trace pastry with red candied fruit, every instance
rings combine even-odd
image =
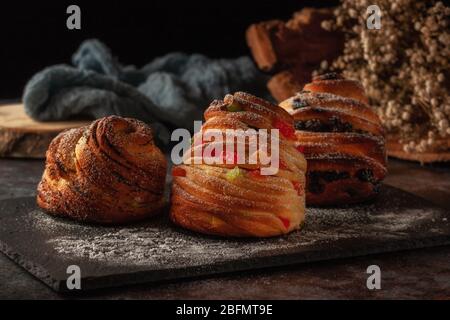
[[[369,105],[363,87],[358,81],[346,79],[334,72],[313,78],[312,82],[305,85],[303,91],[279,104],[293,116],[295,125],[297,141],[297,149],[304,154],[308,162],[306,190],[306,204],[319,206],[351,204],[361,202],[374,197],[379,191],[380,185],[387,172],[386,166],[387,162],[386,156],[384,131],[379,118]]]
[[[280,107],[246,93],[238,92],[223,99],[214,101],[204,113],[206,121],[185,154],[183,164],[172,168],[173,180],[170,217],[174,223],[183,227],[201,233],[229,237],[268,237],[286,234],[299,228],[304,221],[305,203],[304,192],[306,164],[305,157],[295,149],[295,133],[292,117]],[[222,152],[212,152],[215,141],[204,139],[206,133],[211,130],[223,135],[228,129],[236,129],[232,132],[250,132],[249,136],[260,139],[262,132],[258,129],[266,129],[269,137],[273,129],[277,129],[278,138],[270,138],[268,144],[278,143],[279,158],[277,171],[270,174],[263,172],[269,166],[261,160],[261,147],[252,153],[257,161],[238,161],[240,156],[237,152],[239,144],[233,135],[234,152],[224,147]],[[248,138],[241,145],[249,156],[252,148]]]

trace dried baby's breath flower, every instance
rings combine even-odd
[[[450,74],[450,8],[439,1],[395,0],[379,0],[376,4],[381,8],[381,30],[370,30],[366,28],[366,9],[371,3],[365,0],[343,0],[340,6],[334,10],[335,20],[323,21],[322,26],[330,30],[337,29],[345,32],[346,38],[343,54],[334,61],[322,63],[317,73],[332,71],[342,72],[346,77],[360,80],[365,87],[371,103],[377,110],[389,134],[398,135],[404,146],[404,150],[410,152],[436,151],[447,147],[441,138],[450,139],[450,101],[449,96]]]

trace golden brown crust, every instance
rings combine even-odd
[[[167,164],[163,154],[154,143],[151,129],[144,123],[134,119],[123,118],[115,116],[110,116],[95,121],[89,126],[62,132],[52,141],[46,155],[46,167],[41,181],[38,186],[37,202],[40,207],[51,214],[69,217],[77,220],[108,224],[130,222],[150,216],[158,212],[164,205],[163,191]]]
[[[329,74],[320,75],[312,78],[312,82],[305,85],[303,90],[307,91],[318,92],[323,92],[332,94],[343,97],[350,98],[354,99],[361,102],[361,103],[368,104],[368,99],[362,86],[359,81],[347,79],[343,78],[341,75],[334,73],[327,73]]]
[[[261,175],[261,170],[264,166],[261,162],[238,164],[234,159],[229,163],[206,163],[204,152],[212,143],[195,140],[189,151],[185,155],[184,164],[174,168],[170,215],[173,222],[185,228],[199,232],[213,235],[243,237],[266,237],[284,234],[299,228],[304,219],[304,194],[306,162],[303,156],[296,151],[292,117],[287,112],[277,106],[256,97],[243,93],[236,93],[232,95],[227,95],[223,101],[214,101],[205,112],[206,120],[199,137],[208,130],[217,130],[222,132],[226,129],[272,129],[280,127],[280,168],[275,175],[267,176]],[[195,157],[195,150],[200,150],[201,158]],[[239,111],[232,112],[228,109],[231,105]],[[197,164],[194,160],[201,160]],[[245,146],[248,151],[247,141]]]
[[[295,121],[298,150],[304,153],[308,162],[306,202],[310,205],[334,205],[356,203],[372,198],[379,191],[379,186],[386,174],[386,157],[384,131],[378,117],[366,103],[367,99],[360,84],[354,81],[344,79],[337,75],[333,74],[315,78],[312,84],[308,84],[302,92],[280,104],[285,109],[291,113]]]

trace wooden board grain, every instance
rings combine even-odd
[[[0,201],[0,250],[13,260],[56,291],[68,291],[66,281],[68,277],[67,268],[72,265],[80,266],[81,273],[81,290],[191,277],[302,263],[450,244],[450,212],[435,206],[419,197],[389,186],[383,186],[381,193],[375,202],[344,208],[308,208],[305,227],[286,236],[267,239],[226,239],[206,236],[181,229],[171,224],[166,213],[142,223],[119,227],[109,227],[81,224],[63,219],[50,217],[37,208],[33,197],[12,199]]]
[[[403,149],[403,144],[399,143],[399,137],[394,135],[387,135],[387,146],[388,156],[404,160],[414,161],[419,162],[423,164],[441,162],[450,162],[450,138],[440,138],[436,139],[436,142],[445,149],[448,151],[442,151],[414,152],[405,152]]]
[[[25,113],[23,105],[19,103],[14,104],[0,105],[0,157],[40,158],[45,158],[45,153],[52,139],[59,133],[64,130],[78,127],[86,125],[91,121],[68,121],[46,122],[39,122],[32,119]]]

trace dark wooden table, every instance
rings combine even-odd
[[[85,294],[81,297],[89,298],[176,299],[335,299],[366,298],[411,299],[421,298],[430,299],[450,299],[450,246],[331,261],[302,265],[233,274],[196,279],[102,290]],[[423,167],[417,164],[394,160],[390,160],[389,175],[385,182],[422,197],[450,210],[450,168],[448,164]],[[43,169],[43,161],[34,160],[0,159],[0,200],[14,197],[33,196]],[[0,253],[0,298],[53,299],[60,299],[65,297],[55,293]],[[370,291],[366,288],[367,266],[377,264],[381,269],[381,290]]]

